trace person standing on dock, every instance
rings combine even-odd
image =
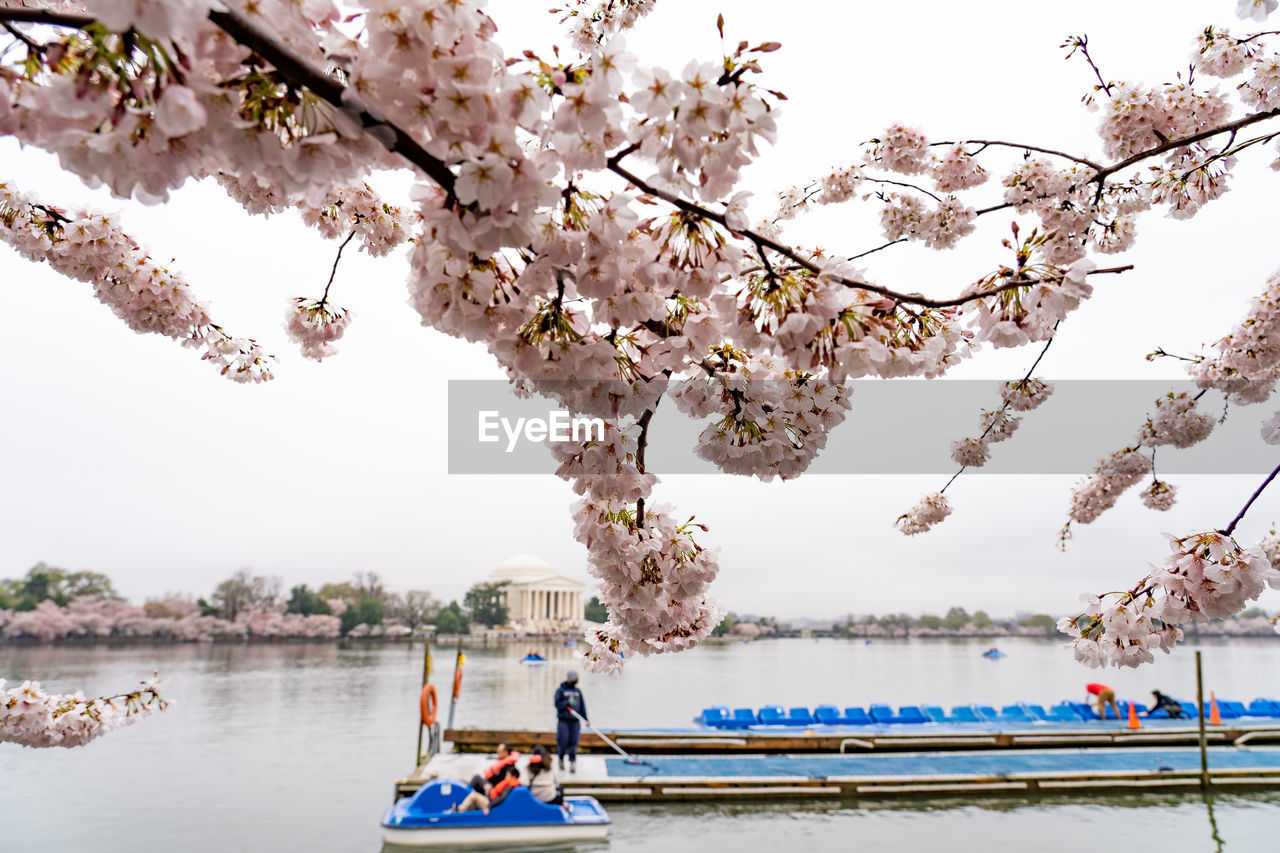
[[[584,720],[588,720],[584,697],[577,685],[579,677],[577,671],[571,670],[567,672],[565,680],[557,689],[554,700],[558,720],[557,735],[557,752],[559,769],[564,770],[565,754],[569,756],[569,772],[576,772],[576,757],[580,734],[580,723],[579,716]]]
[[[1091,683],[1086,685],[1086,692],[1096,697],[1097,709],[1098,716],[1102,719],[1106,719],[1106,710],[1108,706],[1114,711],[1116,719],[1121,719],[1121,715],[1114,691],[1111,687],[1098,683]]]

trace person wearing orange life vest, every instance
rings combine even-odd
[[[519,771],[513,763],[503,768],[500,776],[490,790],[489,795],[491,808],[499,806],[506,798],[514,788],[521,786]]]
[[[497,785],[507,774],[508,768],[514,768],[520,756],[519,752],[511,749],[507,743],[500,743],[497,752],[497,760],[471,779],[470,783],[472,790],[458,807],[458,811],[481,809],[487,815],[495,796],[494,791]]]
[[[1106,710],[1108,706],[1114,711],[1116,719],[1121,719],[1121,715],[1114,691],[1111,687],[1098,683],[1091,683],[1086,685],[1086,692],[1096,698],[1098,716],[1106,720]]]

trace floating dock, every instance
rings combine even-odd
[[[960,724],[886,725],[738,730],[679,729],[615,730],[604,733],[626,751],[639,754],[838,753],[996,749],[1033,749],[1051,747],[1134,747],[1198,745],[1199,729],[1193,720],[1145,720],[1141,729],[1129,729],[1124,721],[1099,721],[1075,724],[1029,724],[1013,727],[991,724]],[[493,753],[501,742],[515,749],[525,753],[540,744],[555,752],[555,733],[524,730],[463,729],[447,729],[443,735],[459,753]],[[1246,723],[1239,721],[1209,728],[1205,734],[1210,745],[1242,746],[1248,744],[1280,743],[1280,720]],[[584,753],[612,753],[611,748],[596,733],[582,731],[579,750]]]
[[[591,795],[602,801],[645,802],[700,799],[851,798],[915,797],[1113,790],[1189,790],[1201,787],[1199,749],[1186,747],[1130,748],[1107,747],[1075,749],[986,750],[881,754],[790,755],[782,754],[704,755],[637,755],[634,763],[622,757],[580,755],[576,772],[559,774],[567,795]],[[1217,788],[1280,787],[1280,747],[1214,747],[1208,749],[1209,780]],[[396,797],[407,796],[431,778],[468,779],[492,760],[483,756],[453,753],[434,756],[411,777],[397,781]]]

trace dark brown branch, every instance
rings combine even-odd
[[[319,306],[322,307],[326,304],[330,289],[334,281],[343,251],[355,236],[356,231],[353,229],[339,246],[332,268],[330,276],[322,297],[319,302]]]
[[[1098,171],[1105,167],[1089,159],[1053,149],[1031,145],[995,140],[968,139],[956,141],[946,141],[930,143],[930,146],[961,145],[978,144],[985,146],[997,146],[1037,152],[1061,157],[1086,166]]]
[[[1243,518],[1252,505],[1269,485],[1280,473],[1280,466],[1277,466],[1267,477],[1251,496],[1239,512],[1226,528],[1220,531],[1225,535],[1231,535],[1238,524]]]
[[[1280,116],[1280,108],[1253,114],[1234,121],[1214,127],[1188,136],[1170,140],[1156,147],[1139,152],[1126,159],[1100,170],[1090,179],[1090,183],[1101,182],[1111,175],[1151,157],[1192,144],[1225,132],[1233,132],[1256,123]]]
[[[645,410],[637,422],[640,427],[640,432],[637,443],[636,462],[638,470],[641,474],[645,473],[645,455],[647,447],[648,430],[655,410],[651,408]],[[645,518],[644,497],[637,499],[636,520],[637,526],[642,530],[645,526]]]

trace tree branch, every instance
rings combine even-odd
[[[354,109],[342,100],[347,87],[296,55],[275,35],[251,22],[234,10],[210,10],[208,19],[237,42],[249,48],[271,64],[284,79],[298,86],[304,87],[334,107],[353,115],[366,131],[378,131],[371,134],[391,152],[398,154],[422,171],[452,195],[456,178],[443,161],[429,153],[402,129],[361,106]],[[0,8],[0,21],[17,21],[83,29],[95,21],[93,17],[60,13],[36,9]]]
[[[1231,535],[1238,524],[1243,518],[1252,505],[1269,485],[1280,473],[1280,466],[1277,466],[1267,477],[1251,496],[1239,512],[1226,528],[1220,531],[1225,535]]]
[[[968,139],[955,141],[945,141],[930,143],[930,147],[937,146],[979,144],[986,146],[997,146],[1037,152],[1061,157],[1089,167],[1097,171],[1103,170],[1103,166],[1089,159],[1053,149],[1032,145],[996,140]]]

